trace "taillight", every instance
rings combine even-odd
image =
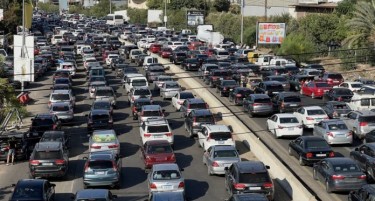
[[[310,117],[306,117],[306,120],[314,120],[314,118]]]
[[[272,188],[273,187],[273,183],[264,183],[263,186],[265,188]]]
[[[327,134],[326,132],[327,136],[334,137],[333,133],[331,132],[327,132]]]
[[[157,188],[155,184],[153,183],[151,183],[149,187],[151,188],[149,189],[156,189]]]
[[[102,147],[98,145],[91,145],[91,148],[94,149],[100,149]]]
[[[358,176],[358,179],[366,180],[367,176],[365,175],[360,175],[362,176]]]
[[[84,171],[87,172],[88,172],[89,168],[89,164],[90,163],[86,162],[84,167]]]
[[[31,165],[39,165],[40,163],[40,161],[36,160],[30,160],[29,163]]]
[[[233,184],[233,187],[237,190],[244,190],[246,187],[246,185],[241,183],[237,183]]]
[[[219,167],[219,165],[215,160],[212,164],[212,167]]]
[[[118,170],[117,164],[113,161],[112,160],[113,170],[116,171]]]
[[[335,155],[333,151],[329,153],[329,157],[334,157]]]
[[[55,164],[58,165],[64,165],[65,164],[65,160],[64,160],[58,159],[60,160],[55,160]]]
[[[109,145],[108,148],[118,148],[120,146],[117,144],[112,144],[114,145]]]
[[[368,122],[360,122],[359,126],[367,126],[368,124]]]
[[[144,137],[148,137],[146,138],[151,137],[151,134],[147,133],[146,133],[145,132]]]
[[[178,186],[178,188],[184,188],[185,186],[184,182],[180,182]]]
[[[168,137],[171,137],[172,135],[172,133],[166,133],[164,134]]]
[[[347,135],[348,137],[353,135],[352,131],[349,131]]]
[[[342,175],[333,175],[330,177],[334,180],[342,180],[346,178]]]
[[[238,98],[241,98],[242,96],[242,94],[236,94],[237,99]]]
[[[307,153],[306,154],[307,159],[308,158],[312,158],[313,157],[313,153],[309,152]]]

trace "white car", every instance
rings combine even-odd
[[[282,113],[280,114],[275,114],[268,118],[267,121],[267,129],[273,134],[275,138],[279,138],[285,136],[301,136],[303,133],[303,128],[301,122],[299,122],[297,118],[294,114],[286,113]]]
[[[116,59],[120,57],[118,54],[109,54],[106,59],[106,65],[109,66],[111,65],[112,61],[112,59],[116,58],[114,59]]]
[[[174,136],[167,120],[163,118],[150,118],[145,121],[142,122],[141,126],[139,126],[140,136],[142,141],[142,145],[144,145],[147,141],[162,140],[167,140],[171,145],[173,149],[174,141]]]
[[[298,121],[302,124],[303,127],[308,128],[314,128],[314,125],[325,119],[329,119],[328,115],[325,112],[320,106],[305,106],[297,109],[293,114],[297,117]]]
[[[347,88],[349,89],[353,92],[359,91],[363,86],[364,85],[360,82],[343,82],[339,85],[334,87],[335,88],[340,88],[338,87]]]
[[[115,154],[120,154],[120,143],[114,130],[98,130],[94,131],[89,140],[89,151],[90,153],[95,152],[106,151],[111,150]]]
[[[202,130],[197,133],[199,146],[201,146],[204,150],[205,151],[212,146],[219,145],[228,145],[235,146],[235,142],[232,137],[232,133],[233,131],[231,127],[232,126],[220,125],[202,125]]]
[[[180,91],[182,92],[178,92],[173,98],[172,96],[172,103],[173,107],[177,110],[175,111],[179,111],[185,99],[194,98],[195,98],[194,94],[192,92],[186,91]]]

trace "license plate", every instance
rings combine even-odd
[[[345,178],[345,181],[348,182],[357,182],[357,178]]]
[[[218,144],[224,144],[224,141],[218,141]]]
[[[43,165],[48,166],[52,166],[54,164],[52,163],[43,163]]]
[[[173,186],[171,185],[163,185],[162,188],[168,190],[173,189]]]
[[[294,130],[294,127],[289,127],[288,130]]]
[[[327,155],[325,154],[316,154],[317,157],[325,157]]]
[[[297,104],[290,104],[290,106],[297,106]]]
[[[106,173],[103,171],[98,171],[100,172],[95,172],[96,175],[104,175]]]
[[[160,135],[154,135],[154,138],[162,138],[164,136]]]
[[[261,190],[261,187],[249,187],[249,190]]]

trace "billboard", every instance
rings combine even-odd
[[[284,23],[273,23],[263,22],[259,22],[257,26],[257,44],[281,44],[284,39],[286,35],[286,24]]]
[[[161,16],[163,15],[163,11],[161,10],[148,10],[148,18],[147,22],[150,23],[161,23],[163,22]]]
[[[28,81],[33,82],[34,80],[34,37],[32,36],[25,36],[25,45],[26,49],[25,54],[26,55],[22,56],[23,42],[23,36],[21,35],[14,35],[14,80],[23,81]]]
[[[203,25],[204,23],[204,11],[194,10],[188,10],[187,13],[187,25],[190,26],[194,26]]]
[[[68,11],[69,10],[68,7],[68,1],[66,0],[59,0],[59,11]]]

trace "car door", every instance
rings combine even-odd
[[[319,168],[317,174],[318,180],[323,181],[321,182],[325,182],[325,179],[327,174],[329,170],[329,166],[326,161],[325,162],[324,160],[320,162]]]
[[[348,128],[351,130],[354,130],[354,125],[356,121],[357,115],[357,113],[353,112],[349,112],[351,113],[348,113],[347,117],[343,118],[343,120]]]
[[[274,133],[274,130],[276,125],[275,125],[276,123],[275,118],[277,121],[277,117],[278,116],[275,115],[271,116],[271,117],[267,119],[268,130],[273,133]]]
[[[319,122],[319,123],[315,125],[313,131],[313,135],[319,136],[320,137],[324,137],[323,133],[323,129],[325,125],[325,123],[321,122]]]
[[[208,166],[210,165],[212,161],[211,162],[212,156],[212,151],[213,153],[212,148],[213,147],[209,147],[207,150],[206,152],[205,150],[203,157],[204,155],[203,162],[204,163]]]
[[[198,132],[198,140],[200,145],[203,146],[205,141],[206,141],[206,139],[208,136],[208,132],[206,127],[204,127],[201,132]]]

